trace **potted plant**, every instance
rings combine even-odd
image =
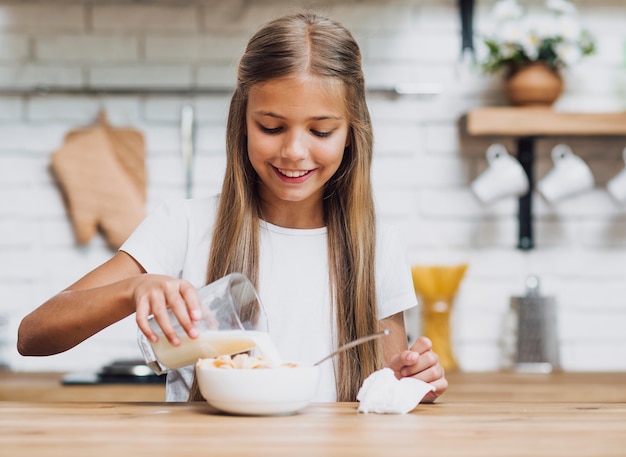
[[[505,71],[505,91],[510,102],[515,105],[550,105],[560,96],[563,86],[560,70],[573,65],[580,61],[583,57],[595,53],[595,40],[588,31],[581,26],[576,8],[572,3],[566,0],[546,0],[546,9],[540,12],[526,12],[516,0],[498,0],[492,8],[490,22],[493,28],[482,36],[482,41],[485,45],[481,61],[483,72],[494,73]]]

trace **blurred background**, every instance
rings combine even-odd
[[[218,0],[178,1],[84,0],[0,1],[0,363],[19,371],[61,371],[94,370],[113,360],[139,357],[134,316],[118,323],[64,354],[42,358],[21,358],[15,348],[17,327],[23,316],[112,255],[114,251],[101,233],[78,245],[60,185],[50,170],[52,152],[59,150],[69,132],[96,124],[99,113],[105,113],[111,126],[140,132],[145,142],[146,208],[148,212],[165,199],[206,196],[219,192],[224,166],[225,120],[237,62],[248,39],[262,22],[302,6],[326,12],[350,28],[362,47],[369,102],[375,130],[374,189],[380,218],[401,228],[412,265],[469,265],[455,297],[451,323],[451,344],[462,371],[493,371],[503,367],[502,354],[511,297],[525,294],[527,276],[536,275],[541,281],[541,293],[555,298],[561,367],[571,371],[626,371],[626,206],[614,202],[606,192],[606,182],[623,168],[624,136],[542,138],[536,142],[535,176],[540,179],[551,167],[550,150],[564,141],[590,166],[596,181],[593,189],[552,206],[533,194],[534,249],[518,250],[518,199],[511,196],[485,206],[474,197],[469,185],[486,168],[485,151],[493,142],[503,143],[513,154],[516,142],[507,136],[469,136],[461,120],[471,109],[506,105],[502,75],[485,74],[462,53],[462,29],[457,0],[393,0],[315,1]],[[565,90],[554,105],[555,110],[598,113],[626,111],[626,2],[621,0],[581,0],[574,2],[583,23],[596,39],[597,52],[562,72]],[[474,33],[488,27],[493,0],[477,0],[474,9]],[[421,331],[418,309],[406,316],[411,339]],[[543,5],[539,0],[521,4]]]

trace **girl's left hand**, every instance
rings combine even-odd
[[[435,391],[427,393],[422,402],[431,403],[446,391],[448,385],[443,367],[440,365],[438,355],[432,351],[432,342],[427,338],[422,336],[418,338],[408,351],[406,350],[392,357],[389,366],[394,372],[398,379],[405,377],[412,377],[428,383],[435,387]]]

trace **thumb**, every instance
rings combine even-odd
[[[391,370],[392,369],[398,378],[402,377],[401,372],[402,368],[412,365],[417,361],[419,354],[413,350],[406,350],[398,354],[394,355],[391,359],[388,366]]]

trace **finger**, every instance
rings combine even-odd
[[[435,366],[439,365],[439,359],[437,355],[432,351],[428,351],[418,356],[414,363],[411,364],[407,363],[401,370],[401,374],[403,377],[414,376],[418,374]],[[414,352],[413,354],[418,354]]]
[[[157,335],[149,324],[148,319],[149,312],[150,308],[148,300],[144,296],[144,298],[139,299],[136,305],[136,322],[143,334],[147,337],[149,341],[155,342],[159,339]]]
[[[180,286],[180,291],[181,295],[186,303],[189,315],[193,321],[198,321],[202,319],[202,315],[198,293],[194,286],[190,283],[186,281],[183,281]]]
[[[398,354],[393,356],[387,366],[399,375],[401,371],[405,366],[414,364],[418,358],[419,354],[412,351],[406,350]]]
[[[417,338],[417,339],[411,347],[411,350],[419,353],[420,354],[432,350],[432,341],[428,338],[424,336],[421,336]]]
[[[152,296],[151,303],[151,307],[154,318],[166,338],[172,345],[177,346],[180,344],[180,340],[175,330],[167,308],[165,297],[162,295]]]
[[[169,287],[166,291],[166,296],[167,306],[175,316],[179,324],[188,336],[195,339],[198,335],[198,331],[190,317],[187,304],[182,294],[181,295],[180,283],[173,287]]]
[[[432,403],[447,390],[448,386],[448,381],[444,378],[442,378],[430,383],[434,388],[435,386],[435,391],[429,392],[424,398],[421,402],[428,403]]]
[[[408,374],[402,377],[411,377],[428,383],[432,383],[440,379],[445,378],[445,373],[441,365],[438,364],[413,374]]]

